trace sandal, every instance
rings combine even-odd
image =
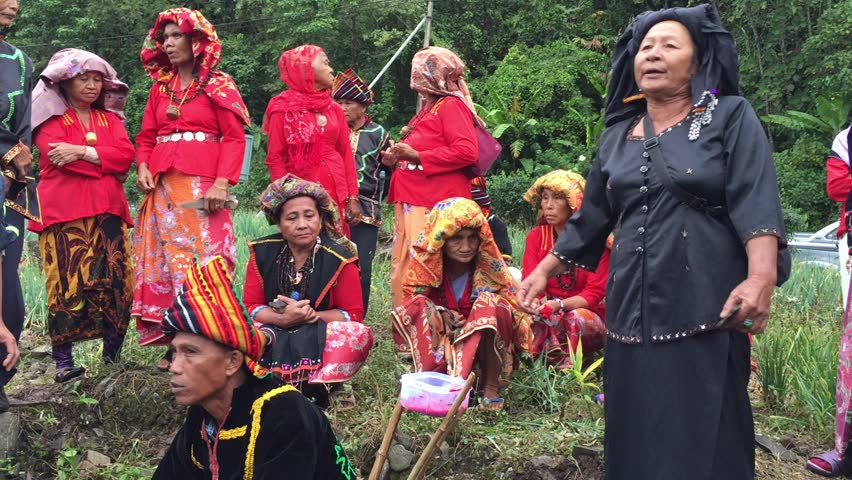
[[[806,465],[807,470],[824,477],[839,477],[851,473],[850,469],[834,449],[821,454],[810,457]]]
[[[57,370],[54,376],[54,381],[57,383],[65,383],[69,381],[79,377],[83,375],[86,371],[84,367],[72,367],[68,368],[64,368]]]
[[[479,405],[477,406],[477,410],[482,411],[499,411],[503,409],[504,405],[504,399],[499,397],[489,398],[483,396],[479,400]]]

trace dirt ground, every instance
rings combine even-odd
[[[23,431],[19,453],[21,471],[28,472],[33,480],[55,478],[58,455],[69,445],[80,452],[90,449],[109,455],[113,461],[150,468],[161,457],[182,420],[184,409],[175,406],[168,392],[168,375],[149,368],[114,369],[101,376],[61,385],[52,382],[50,369],[45,370],[40,362],[29,362],[17,378],[14,388],[8,392],[13,404],[13,411],[21,416]],[[564,455],[560,445],[554,445],[554,452],[518,462],[516,454],[514,464],[496,454],[493,449],[479,449],[452,446],[452,454],[435,460],[430,466],[429,478],[459,480],[503,479],[508,480],[598,480],[604,478],[602,461],[599,456],[577,455],[576,459]],[[793,480],[821,478],[806,471],[804,467],[807,456],[821,449],[805,440],[794,438],[773,438],[787,449],[786,459],[779,458],[757,447],[756,478]],[[752,396],[759,396],[759,385],[752,384]],[[392,475],[390,479],[407,478],[405,473]],[[370,444],[365,447],[373,454],[378,446]],[[101,473],[83,478],[109,478]],[[758,407],[756,414],[759,432],[761,413]],[[370,465],[361,465],[365,479]]]

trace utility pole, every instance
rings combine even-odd
[[[425,19],[426,22],[423,47],[429,47],[431,39],[431,31],[433,11],[433,0],[428,0],[427,7],[427,11]],[[416,109],[416,112],[419,113],[421,108],[421,99],[418,93]]]
[[[433,11],[433,0],[428,0],[426,18],[426,23],[423,48],[429,47],[431,38],[431,30]]]

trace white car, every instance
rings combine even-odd
[[[794,262],[801,262],[839,270],[837,231],[839,227],[839,222],[834,222],[813,233],[807,232],[795,232],[789,242]]]

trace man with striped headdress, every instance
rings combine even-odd
[[[178,404],[190,406],[186,420],[154,474],[153,479],[242,478],[260,480],[286,477],[310,480],[342,479],[353,480],[358,476],[337,440],[328,421],[321,411],[290,385],[282,385],[265,378],[269,371],[257,364],[269,340],[264,333],[254,328],[241,301],[236,296],[226,262],[221,256],[216,256],[203,266],[196,263],[187,273],[187,278],[181,292],[162,318],[162,331],[170,339],[174,352],[170,367],[171,377],[170,386]]]
[[[361,209],[361,222],[351,227],[351,239],[356,244],[360,261],[362,290],[365,314],[369,303],[372,261],[375,253],[379,228],[381,224],[381,198],[390,177],[390,170],[381,164],[381,151],[387,148],[389,136],[387,130],[373,121],[367,114],[367,109],[373,101],[373,91],[351,68],[337,75],[333,83],[332,94],[335,101],[343,108],[350,130],[350,139],[355,159]]]

